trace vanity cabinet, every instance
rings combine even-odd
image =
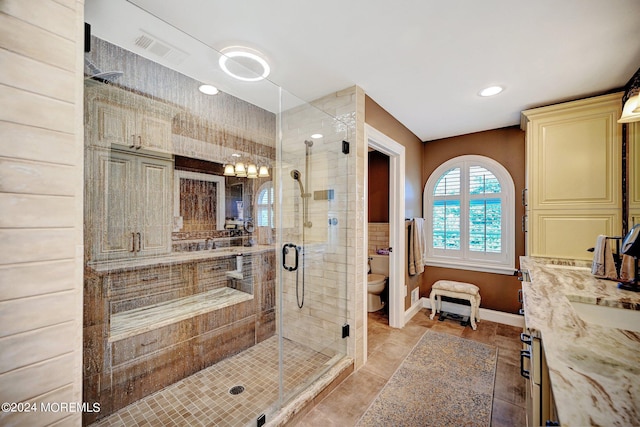
[[[522,197],[527,211],[523,224],[526,232],[526,253],[531,256],[557,257],[575,259],[591,259],[593,255],[585,250],[594,246],[598,235],[619,235],[621,231],[621,164],[622,126],[616,122],[621,112],[621,93],[607,95],[523,111],[521,127],[526,131],[526,189]]]
[[[108,85],[93,85],[87,84],[85,88],[85,126],[88,130],[86,140],[89,145],[105,148],[112,148],[113,144],[133,150],[147,150],[163,153],[172,153],[172,118],[176,112],[170,105]]]
[[[164,254],[171,251],[172,209],[172,183],[173,163],[171,159],[147,156],[114,150],[90,149],[87,154],[85,186],[86,184],[85,222],[91,249],[90,259],[95,261],[140,256]]]

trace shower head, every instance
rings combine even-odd
[[[89,71],[88,75],[85,79],[92,79],[104,83],[108,83],[112,82],[121,77],[124,73],[121,71],[111,71],[103,72],[92,63],[89,59],[85,58],[85,64]]]
[[[298,182],[301,197],[304,197],[304,189],[303,185],[301,181],[301,172],[295,169],[291,171],[291,176],[294,180]]]
[[[305,140],[304,142],[307,147],[309,147],[313,146],[313,141],[309,140]]]

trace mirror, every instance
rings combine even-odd
[[[174,170],[174,232],[188,232],[221,230],[225,229],[225,178],[221,176],[203,173],[180,170]]]

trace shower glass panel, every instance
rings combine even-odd
[[[159,425],[169,417],[175,422],[251,426],[263,417],[267,422],[347,353],[347,339],[341,336],[347,317],[346,263],[349,154],[342,143],[353,136],[353,125],[299,99],[267,80],[242,82],[222,73],[217,62],[222,55],[175,25],[154,1],[92,0],[85,4],[85,21],[91,25],[90,51],[85,54],[85,184],[84,401],[100,403],[101,412],[85,414],[84,424],[151,422]],[[239,163],[265,167],[257,178],[239,175]],[[204,82],[218,87],[218,95],[205,95],[197,89]]]
[[[282,110],[278,121],[281,140],[278,149],[278,179],[281,202],[278,206],[280,259],[278,319],[278,327],[281,337],[281,354],[283,366],[283,401],[292,398],[311,381],[345,354],[347,340],[342,338],[342,328],[346,321],[347,305],[346,277],[347,223],[348,154],[343,153],[343,141],[348,140],[349,130],[347,123],[326,113],[282,90]],[[299,362],[295,362],[295,350],[297,346],[315,351],[309,357],[307,379],[301,383],[291,380],[300,374]]]

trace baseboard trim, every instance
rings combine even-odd
[[[419,298],[408,310],[405,311],[405,315],[404,324],[406,325],[411,319],[414,316],[423,308],[424,308],[423,298]]]
[[[494,322],[517,327],[524,327],[524,317],[519,315],[484,308],[480,308],[480,319]],[[454,303],[443,300],[442,305],[443,312],[444,311],[460,315],[469,315],[470,310],[469,306]],[[431,309],[431,303],[429,298],[421,298],[423,308]],[[405,313],[408,313],[414,309],[413,307]],[[412,314],[409,319],[414,316]]]

